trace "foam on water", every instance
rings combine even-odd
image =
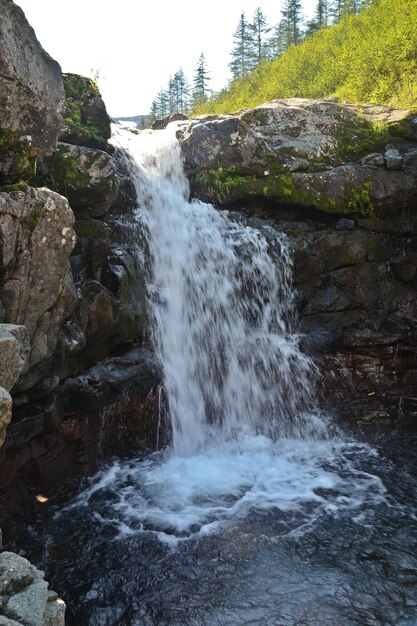
[[[275,518],[281,517],[287,533],[306,527],[318,516],[326,513],[335,515],[349,508],[354,512],[360,511],[366,501],[368,505],[383,501],[385,490],[379,478],[356,468],[358,458],[374,454],[371,448],[335,439],[316,442],[298,439],[282,439],[275,442],[262,435],[246,436],[239,441],[228,441],[190,456],[175,455],[168,451],[154,454],[146,458],[114,462],[99,473],[85,490],[58,515],[67,515],[73,509],[83,508],[94,511],[95,520],[118,529],[120,537],[136,533],[153,533],[162,541],[174,545],[183,540],[213,532],[246,516],[253,511],[274,511]]]

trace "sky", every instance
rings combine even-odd
[[[235,31],[242,10],[250,20],[256,8],[261,7],[271,25],[278,24],[283,0],[210,0],[203,3],[180,0],[117,0],[110,3],[103,0],[14,0],[22,8],[45,50],[60,63],[62,70],[96,78],[110,116],[118,117],[147,114],[158,91],[166,86],[170,77],[182,66],[187,77],[192,80],[200,53],[204,52],[211,77],[210,89],[218,90],[225,86],[230,78],[228,66]],[[303,0],[304,14],[309,18],[314,11],[316,0]]]

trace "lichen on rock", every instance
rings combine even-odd
[[[415,112],[410,110],[398,111],[385,107],[348,105],[328,100],[291,99],[274,101],[233,115],[205,116],[180,123],[177,132],[191,185],[191,194],[219,205],[265,199],[282,206],[298,206],[338,214],[356,214],[369,217],[382,210],[391,209],[398,203],[412,204],[417,177],[414,137],[410,120],[415,118]]]

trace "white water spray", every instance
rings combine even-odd
[[[261,433],[273,438],[293,436],[298,437],[323,436],[325,428],[314,412],[314,389],[315,367],[309,358],[299,350],[297,334],[293,332],[294,306],[291,281],[292,263],[287,238],[270,228],[256,229],[250,227],[242,218],[219,212],[210,205],[197,201],[188,202],[188,186],[182,165],[179,145],[175,137],[175,125],[165,131],[133,133],[123,130],[118,140],[131,154],[130,172],[135,183],[139,202],[138,219],[145,227],[150,253],[149,301],[153,319],[153,338],[155,349],[164,366],[164,384],[168,399],[173,431],[173,447],[176,454],[191,454],[216,441],[227,441],[246,433]]]

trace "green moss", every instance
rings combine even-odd
[[[18,183],[6,185],[0,187],[0,192],[10,193],[15,192],[21,191],[22,192],[26,192],[29,188],[29,186],[24,182],[20,182]]]
[[[0,183],[9,184],[13,184],[21,180],[25,181],[29,181],[36,175],[36,152],[28,141],[22,140],[21,133],[7,129],[0,129],[0,162],[5,164],[2,168],[0,174]]]
[[[359,189],[351,186],[343,196],[337,198],[326,194],[326,189],[318,178],[310,178],[307,188],[298,186],[292,174],[287,172],[275,174],[270,173],[266,176],[260,177],[238,173],[236,169],[231,167],[200,171],[194,179],[196,187],[197,195],[202,192],[206,196],[215,201],[228,203],[238,200],[244,201],[250,198],[261,197],[266,198],[276,203],[288,206],[300,206],[308,208],[312,208],[329,213],[342,214],[357,213],[364,216],[374,216],[374,210],[371,198],[371,183],[367,182]]]
[[[66,99],[64,115],[68,138],[78,138],[78,141],[85,145],[93,147],[103,147],[110,136],[109,120],[103,118],[99,120],[95,117],[91,116],[89,112],[91,102],[96,98],[101,96],[96,83],[91,79],[73,74],[63,74],[63,80]]]
[[[46,185],[51,189],[59,193],[68,197],[72,192],[88,185],[90,181],[88,173],[80,168],[77,164],[76,158],[71,153],[69,147],[60,143],[57,147],[52,157],[48,158],[46,161],[48,168],[48,174],[45,180]]]
[[[106,224],[98,220],[90,219],[85,220],[78,220],[75,222],[74,229],[77,235],[77,236],[91,239],[95,240],[100,239],[109,239],[109,230]]]
[[[337,147],[336,154],[342,162],[356,161],[369,153],[381,151],[387,143],[402,139],[406,132],[405,122],[396,123],[370,122],[361,115],[353,115],[342,110],[340,114],[339,123],[339,128],[335,135],[337,142]]]
[[[353,213],[358,213],[364,216],[370,217],[374,216],[375,212],[370,195],[372,186],[370,182],[366,182],[360,190],[352,186],[349,190],[349,193],[346,202],[347,209]]]

